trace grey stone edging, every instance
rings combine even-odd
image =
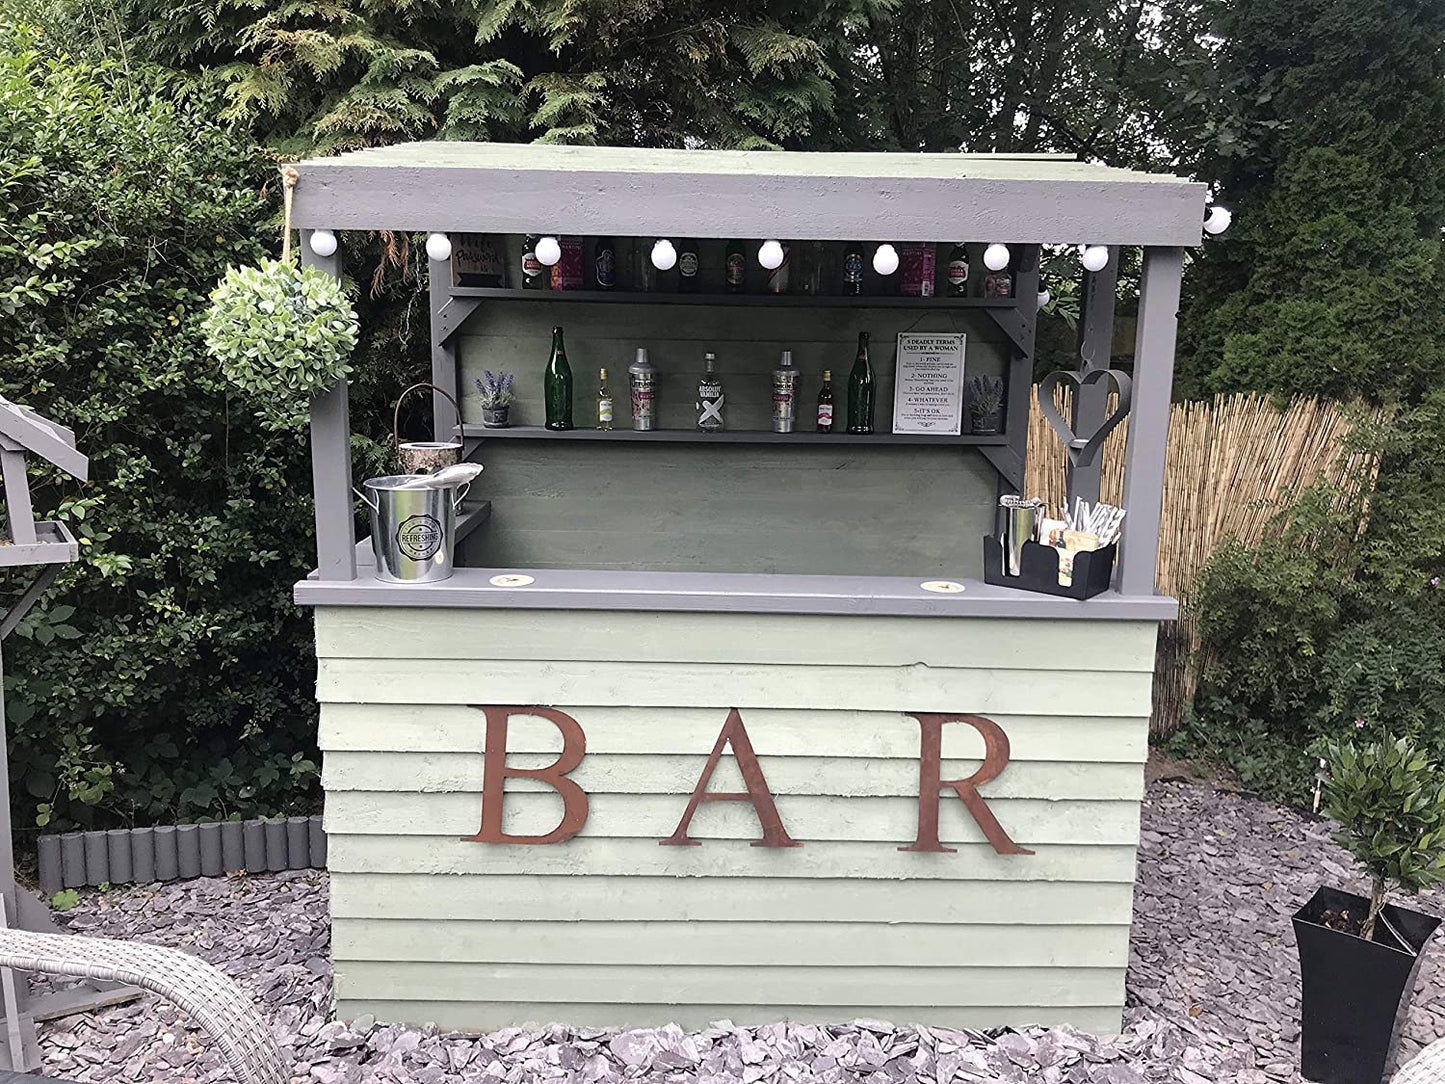
[[[320,815],[76,832],[40,836],[37,843],[40,890],[47,897],[63,889],[105,884],[144,883],[220,875],[231,872],[276,872],[289,869],[326,868],[326,839]]]

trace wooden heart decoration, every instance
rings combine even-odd
[[[1121,371],[1109,369],[1095,369],[1083,375],[1070,371],[1056,371],[1047,375],[1038,385],[1038,400],[1040,411],[1064,444],[1073,466],[1088,466],[1098,453],[1108,435],[1124,420],[1130,409],[1132,384],[1129,376]],[[1093,433],[1086,436],[1077,435],[1059,412],[1055,404],[1055,390],[1061,382],[1071,383],[1076,401],[1082,387],[1105,380],[1111,381],[1118,398],[1118,407]]]

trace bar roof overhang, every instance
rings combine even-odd
[[[685,150],[428,141],[358,151],[300,162],[291,222],[303,229],[579,234],[584,235],[916,241],[962,240],[1012,243],[1097,244],[1185,247],[1200,244],[1207,186],[1180,178],[1079,162],[1066,156],[1043,155]]]

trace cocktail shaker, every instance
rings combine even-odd
[[[1020,575],[1023,546],[1026,541],[1037,541],[1040,522],[1044,513],[1044,502],[1038,498],[1028,498],[1009,495],[1000,498],[1000,506],[1003,511],[1003,533],[1001,539],[1004,562],[1003,573],[1015,577]]]
[[[635,360],[629,369],[630,396],[634,431],[648,431],[656,428],[657,410],[656,396],[657,370],[650,362],[646,348],[637,348]]]

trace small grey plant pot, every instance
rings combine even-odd
[[[489,428],[505,428],[510,427],[510,405],[496,407],[482,407],[482,414],[483,426]]]
[[[1001,418],[999,410],[982,415],[970,414],[970,432],[975,435],[998,435]]]

